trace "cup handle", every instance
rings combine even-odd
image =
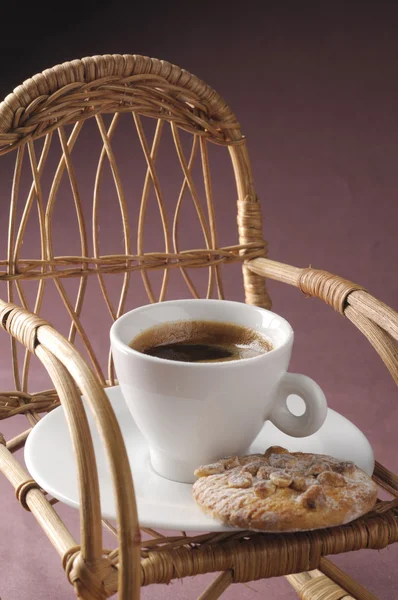
[[[294,437],[303,437],[308,436],[318,431],[326,419],[327,413],[327,404],[325,396],[322,390],[316,382],[310,378],[304,375],[291,373],[285,373],[278,385],[276,392],[276,399],[274,407],[269,418],[274,425],[287,434]],[[287,403],[288,396],[293,394],[298,395],[304,401],[306,409],[303,415],[297,416],[290,412]]]

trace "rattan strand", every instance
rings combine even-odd
[[[235,117],[217,93],[193,75],[167,62],[145,57],[126,55],[107,55],[76,60],[47,70],[22,84],[0,104],[0,148],[7,151],[31,139],[47,134],[61,125],[78,122],[100,113],[131,112],[171,121],[187,131],[204,136],[219,144],[236,144],[242,141],[241,136],[233,137],[230,133],[240,129]]]
[[[301,600],[307,600],[315,598],[322,600],[365,600],[360,596],[353,596],[349,595],[337,584],[327,577],[320,570],[314,570],[309,572],[305,572],[300,574],[294,574],[287,576],[287,579],[298,595]],[[311,592],[310,582],[318,579],[316,589],[317,596],[308,596]],[[377,600],[375,597],[369,596],[366,600]]]
[[[352,282],[332,274],[326,271],[309,268],[307,269],[302,269],[298,283],[298,287],[305,295],[318,297],[322,299],[337,311],[343,314],[346,306],[347,297],[355,290],[364,290],[364,288]]]
[[[299,596],[301,600],[311,600],[314,598],[321,598],[327,600],[358,600],[347,594],[347,592],[340,588],[332,581],[324,577],[312,578],[300,588]]]
[[[32,430],[33,428],[31,427],[26,430],[18,434],[9,440],[6,444],[7,448],[11,453],[16,451],[24,447],[26,441],[28,436]]]
[[[231,570],[220,573],[216,578],[210,585],[198,598],[198,600],[215,600],[219,598],[223,593],[233,582],[233,571]]]
[[[381,549],[398,540],[398,515],[396,509],[382,515],[369,517],[346,526],[324,530],[276,536],[246,532],[246,538],[222,542],[218,541],[196,545],[187,540],[186,544],[168,550],[153,548],[142,561],[142,585],[149,585],[155,583],[168,583],[175,578],[192,576],[208,572],[224,571],[234,569],[234,582],[245,582],[262,578],[285,575],[289,573],[311,570],[318,567],[322,556],[357,550],[365,547],[370,548]],[[107,582],[112,587],[114,582]]]
[[[114,567],[110,561],[104,557],[94,563],[88,564],[83,557],[78,547],[70,550],[63,558],[64,566],[66,575],[69,581],[74,587],[79,597],[83,597],[87,600],[106,600],[109,596],[104,583],[109,573]]]
[[[355,598],[362,600],[377,600],[374,595],[351,577],[346,575],[335,563],[325,558],[321,558],[319,568],[316,573],[325,575],[332,580],[336,584],[345,590]]]
[[[38,316],[31,314],[27,314],[26,310],[18,306],[9,305],[4,307],[0,307],[0,325],[4,328],[16,339],[22,343],[29,351],[33,353],[37,342],[37,329],[42,325],[48,325],[48,322]]]
[[[398,496],[398,476],[393,473],[377,461],[375,461],[375,469],[373,477],[378,485],[387,486],[383,488],[387,491],[387,492],[393,496]]]
[[[238,213],[237,220],[240,240],[242,244],[255,244],[262,239],[262,225],[261,206],[257,198],[253,199],[247,196],[244,200],[238,200],[237,204],[238,208]],[[244,267],[244,272],[246,299],[247,303],[270,309],[272,304],[267,292],[264,292],[264,280],[253,273],[248,269]],[[247,261],[251,259],[246,253],[245,260]],[[266,256],[266,250],[263,255]]]
[[[20,260],[13,264],[12,274],[9,270],[8,261],[0,261],[0,266],[5,265],[8,271],[0,272],[0,281],[37,280],[63,278],[93,275],[98,276],[99,271],[104,274],[112,274],[170,268],[201,268],[224,264],[239,262],[266,255],[267,243],[255,241],[228,247],[211,249],[194,249],[177,253],[148,253],[141,255],[118,255],[95,257],[81,256],[55,257],[51,260]],[[50,267],[52,271],[42,271],[43,266]]]
[[[345,315],[363,334],[369,341],[376,350],[389,370],[396,384],[398,385],[398,344],[380,327],[367,317],[360,312],[359,312],[351,306],[346,306]]]
[[[398,313],[368,293],[364,291],[362,287],[327,272],[309,268],[302,269],[264,258],[251,259],[247,264],[249,269],[254,273],[296,286],[309,296],[315,296],[325,301],[349,319],[364,335],[376,350],[390,372],[398,386],[398,350],[397,346],[398,326]]]
[[[13,392],[0,392],[0,420],[20,414],[24,414],[33,409],[38,414],[48,412],[59,406],[59,399],[55,390],[47,390],[49,391],[34,393],[33,394],[11,391]]]
[[[35,489],[40,489],[39,485],[32,479],[28,479],[17,486],[15,490],[16,497],[19,502],[25,510],[30,511],[29,507],[26,500],[27,494],[30,490]]]

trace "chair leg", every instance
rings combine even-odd
[[[325,558],[321,558],[319,565],[320,569],[286,576],[286,579],[299,595],[300,600],[379,600],[375,596],[360,584],[346,574],[333,563]],[[217,600],[223,593],[233,582],[233,575],[232,571],[226,571],[219,574],[209,587],[198,597],[198,600]]]
[[[322,558],[319,565],[322,570],[318,570],[286,576],[288,581],[298,594],[301,600],[378,600],[375,596],[365,588],[347,575],[327,559]]]
[[[319,564],[319,570],[326,576],[349,593],[360,600],[377,600],[376,596],[375,596],[359,583],[345,573],[331,561],[324,557],[321,557]]]
[[[198,600],[217,600],[223,593],[233,582],[233,576],[232,571],[226,571],[221,573],[217,577],[212,583],[198,598]]]

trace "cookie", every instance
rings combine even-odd
[[[199,467],[194,473],[198,478],[193,487],[193,496],[202,510],[223,523],[243,529],[272,532],[310,530],[346,524],[370,511],[376,503],[377,487],[370,477],[351,462],[343,461],[324,455],[295,452],[291,453],[284,448],[273,446],[264,453],[240,457],[235,456],[222,459],[212,464]]]

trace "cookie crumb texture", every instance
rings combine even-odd
[[[346,524],[371,510],[376,503],[377,487],[370,477],[351,462],[339,460],[329,456],[309,453],[291,453],[284,448],[273,446],[264,453],[239,457],[235,456],[222,459],[213,464],[199,467],[195,472],[198,479],[193,486],[193,496],[203,511],[226,524],[243,529],[272,532],[310,530]]]

